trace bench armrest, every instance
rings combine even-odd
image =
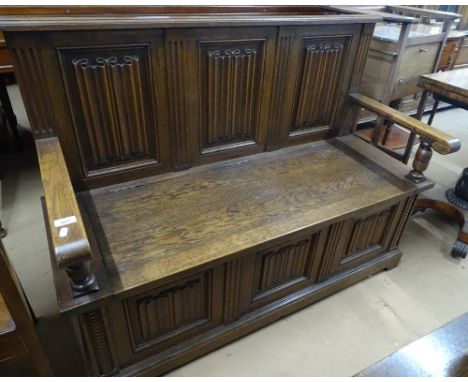
[[[361,106],[400,125],[405,128],[419,135],[424,139],[431,142],[434,150],[443,155],[452,153],[458,151],[461,146],[460,140],[418,120],[400,112],[369,97],[359,94],[350,94],[351,100]]]
[[[48,214],[48,221],[53,249],[58,267],[66,270],[72,282],[72,288],[75,295],[85,294],[92,290],[97,290],[97,285],[95,277],[90,268],[90,261],[92,257],[91,250],[79,208],[58,138],[57,137],[36,140],[36,145]]]
[[[413,171],[410,171],[409,178],[418,184],[425,179],[423,172],[427,169],[432,153],[432,148],[439,153],[444,155],[458,151],[461,146],[460,140],[418,120],[400,112],[369,97],[357,93],[353,93],[349,95],[351,101],[401,126],[414,133],[419,135],[421,139],[421,143],[413,163]]]

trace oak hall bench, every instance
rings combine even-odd
[[[363,69],[377,16],[319,6],[299,7],[133,7],[69,8],[64,16],[47,7],[40,15],[3,15],[0,20],[17,72],[17,77],[36,141],[45,197],[44,208],[58,303],[62,313],[74,320],[90,375],[159,375],[376,273],[396,266],[401,256],[398,243],[418,194],[434,185],[423,176],[433,150],[445,155],[459,149],[460,141],[358,93]],[[420,135],[421,143],[411,169],[351,134],[362,106]]]

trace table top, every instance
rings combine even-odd
[[[424,89],[432,92],[463,103],[468,105],[468,68],[421,75],[418,85]]]
[[[395,42],[395,43],[399,40],[401,29],[401,25],[384,23],[382,24],[378,23],[374,30],[373,37],[382,40]],[[420,38],[443,33],[442,32],[442,24],[430,25],[419,24],[415,24],[411,26],[408,38]]]

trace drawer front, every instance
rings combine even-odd
[[[401,59],[401,62],[393,92],[392,99],[396,99],[416,93],[418,89],[417,84],[420,74],[432,73],[439,49],[439,43],[432,43],[428,44],[417,45],[406,48]]]
[[[462,39],[455,39],[447,42],[445,46],[438,66],[438,70],[444,70],[449,69],[453,66],[462,42]]]
[[[123,308],[116,306],[109,316],[116,318],[111,323],[119,359],[121,365],[126,365],[144,358],[178,344],[221,324],[223,319],[223,311],[224,267],[221,266],[177,281],[123,301]],[[129,336],[121,335],[129,332]]]
[[[457,66],[461,65],[468,64],[468,40],[466,37],[464,41],[463,40],[463,44],[460,48],[460,50],[456,59],[456,64]]]

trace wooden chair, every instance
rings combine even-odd
[[[52,376],[52,370],[37,336],[34,327],[33,319],[23,291],[16,274],[7,256],[2,242],[0,240],[0,375],[2,375],[2,366],[5,364],[26,359],[30,362],[37,372],[38,376]]]

